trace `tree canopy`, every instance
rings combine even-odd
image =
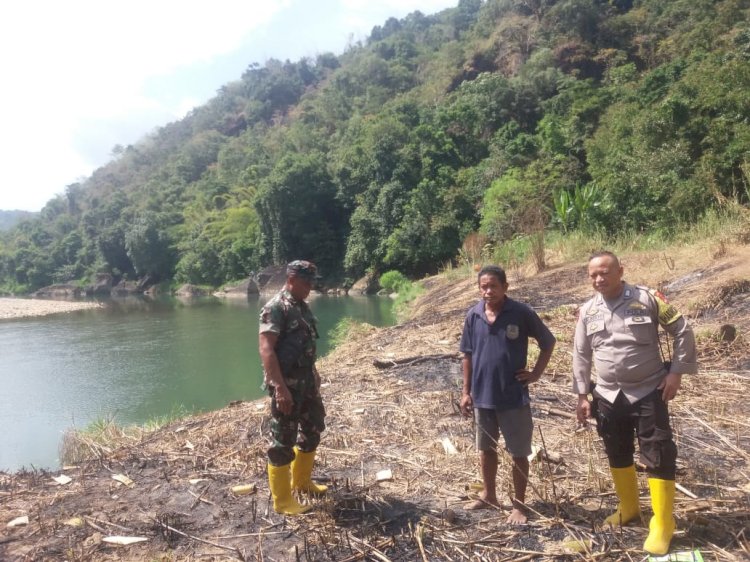
[[[689,224],[726,198],[750,205],[750,0],[460,0],[455,7],[430,16],[417,12],[375,27],[368,38],[338,55],[327,53],[295,62],[274,60],[251,64],[238,80],[222,86],[211,101],[131,145],[114,147],[113,160],[47,203],[42,212],[0,232],[0,286],[9,291],[31,290],[55,282],[91,279],[96,273],[217,285],[246,276],[262,267],[299,258],[313,259],[331,282],[394,269],[412,277],[432,272],[455,257],[464,239],[478,234],[496,245],[535,228],[598,230],[610,234],[659,228],[667,232]]]

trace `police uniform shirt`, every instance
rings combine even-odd
[[[472,372],[471,393],[475,408],[503,410],[519,408],[529,403],[528,389],[516,379],[516,371],[526,368],[529,337],[535,337],[541,349],[548,349],[555,344],[555,338],[538,316],[529,306],[506,297],[502,308],[492,325],[487,320],[484,300],[480,301],[468,311],[465,321],[459,351],[471,355]]]
[[[597,376],[596,392],[603,398],[613,404],[619,392],[623,392],[629,402],[633,403],[645,397],[657,387],[666,374],[658,343],[658,327],[660,323],[674,339],[674,349],[671,372],[683,374],[697,373],[695,342],[692,330],[680,313],[659,294],[640,287],[623,283],[623,291],[617,299],[608,301],[599,293],[582,306],[577,323],[574,342],[573,370],[574,376],[573,387],[576,394],[588,394],[592,367],[592,357]]]

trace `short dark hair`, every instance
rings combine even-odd
[[[620,267],[620,261],[617,255],[610,251],[604,250],[600,250],[602,251],[597,251],[591,254],[589,258],[589,264],[593,260],[597,258],[604,257],[611,257],[614,261],[616,266]]]
[[[487,265],[482,267],[478,273],[477,280],[478,284],[482,276],[487,275],[492,275],[496,277],[501,284],[507,284],[507,279],[505,271],[499,266],[495,265]]]

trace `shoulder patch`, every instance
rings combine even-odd
[[[657,290],[653,290],[651,291],[654,296],[660,299],[666,303],[668,303],[668,299],[666,298],[664,294]]]
[[[665,296],[660,291],[648,289],[650,293],[656,301],[658,309],[658,318],[660,323],[664,325],[669,325],[681,318],[681,314],[673,305],[669,303]]]

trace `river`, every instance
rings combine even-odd
[[[0,322],[0,471],[15,471],[22,467],[57,468],[59,443],[65,430],[72,427],[81,429],[98,420],[110,419],[120,425],[140,424],[179,413],[199,412],[220,408],[234,400],[251,400],[261,397],[262,375],[257,347],[258,311],[267,298],[255,299],[204,299],[187,302],[169,298],[152,301],[139,298],[113,299],[102,310],[89,310],[40,318],[31,318]],[[310,299],[310,305],[319,322],[321,338],[318,343],[319,356],[329,350],[329,333],[341,318],[349,317],[378,326],[394,324],[391,299],[374,297],[318,297]]]

